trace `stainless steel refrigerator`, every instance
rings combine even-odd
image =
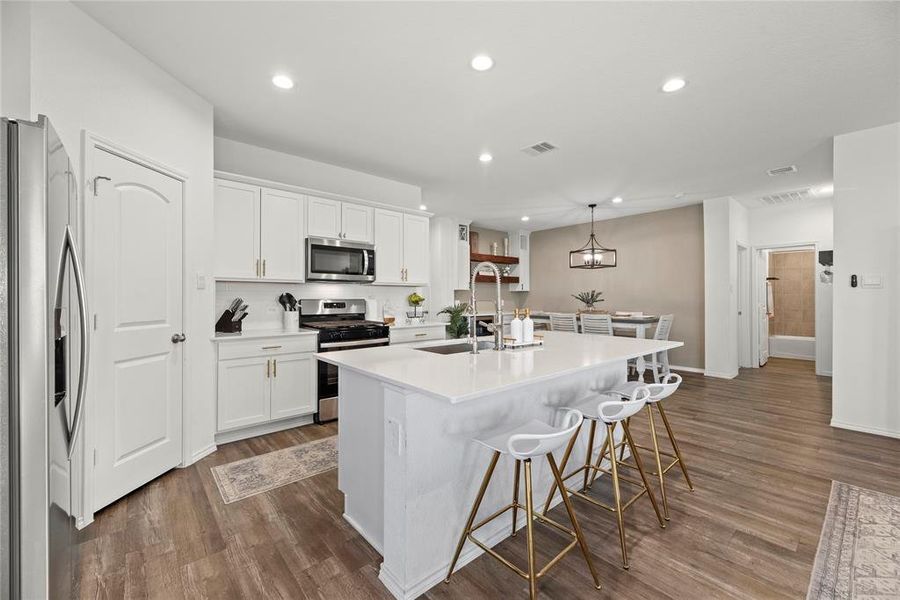
[[[76,450],[83,424],[88,358],[87,302],[79,252],[81,207],[72,163],[48,119],[42,116],[35,122],[2,119],[0,178],[0,360],[0,432],[3,486],[0,500],[2,547],[0,598],[63,599],[74,596],[74,568],[77,560],[74,508],[82,457]]]

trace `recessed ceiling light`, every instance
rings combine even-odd
[[[470,63],[472,68],[477,71],[486,71],[492,68],[494,64],[493,60],[490,56],[481,54],[483,55],[478,55],[473,58]]]
[[[665,82],[661,88],[663,92],[668,93],[676,92],[684,88],[687,82],[681,78],[672,78]]]
[[[479,157],[479,161],[483,163],[487,163],[491,162],[493,158],[491,154],[487,153],[482,153]]]
[[[528,216],[522,216],[521,219],[521,221],[526,222],[530,220],[530,217]]]
[[[279,74],[272,77],[272,84],[281,89],[290,89],[294,87],[294,83],[292,79],[284,74]]]
[[[621,196],[617,196],[613,198],[612,198],[611,202],[615,204],[619,204],[623,202],[623,198]]]
[[[427,206],[423,204],[422,203],[419,207],[419,209],[423,211],[427,210]]]

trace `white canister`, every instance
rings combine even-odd
[[[299,331],[299,311],[283,311],[283,328],[285,332]]]

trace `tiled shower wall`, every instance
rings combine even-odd
[[[769,253],[769,276],[779,278],[773,282],[774,306],[775,317],[770,320],[769,335],[785,335],[815,337],[815,252],[811,250],[802,251],[777,251]]]

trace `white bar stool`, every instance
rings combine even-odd
[[[597,395],[581,403],[577,409],[583,413],[585,419],[591,422],[587,452],[585,458],[584,464],[561,478],[563,482],[583,472],[583,481],[580,488],[565,488],[562,483],[558,487],[566,491],[562,494],[564,499],[571,494],[616,514],[618,525],[623,563],[625,569],[629,568],[625,535],[623,512],[639,498],[646,493],[656,514],[660,527],[665,528],[665,523],[661,515],[630,433],[627,420],[642,409],[650,396],[650,390],[645,386],[637,386],[628,400],[618,399],[619,394],[607,392],[598,395],[601,397],[616,398],[598,402]],[[615,453],[617,446],[614,435],[618,424],[621,424],[624,438],[622,445],[628,444],[635,459],[636,467],[640,474],[640,481],[620,474]],[[604,472],[611,475],[615,506],[610,506],[586,494],[598,472]],[[606,438],[603,443],[596,464],[592,464],[594,441],[597,422],[605,423],[606,429]],[[639,491],[623,504],[620,487],[620,479],[640,487]],[[574,438],[567,448],[562,461],[562,470],[564,471],[574,445]],[[544,507],[544,514],[546,514],[557,488],[555,483],[551,488]],[[610,469],[601,466],[608,449]]]
[[[661,495],[663,504],[665,520],[670,521],[664,477],[666,473],[678,463],[690,491],[695,491],[693,486],[672,429],[663,408],[662,401],[672,395],[678,388],[682,381],[682,377],[676,373],[668,373],[659,383],[651,384],[645,384],[636,381],[630,382],[616,388],[615,392],[624,397],[629,397],[639,386],[645,386],[651,391],[646,405],[653,448],[639,445],[635,447],[653,452],[656,464],[656,471],[651,473],[658,476]],[[653,413],[654,405],[658,411],[663,422],[674,454],[660,450]],[[662,465],[662,456],[672,460],[664,469]],[[635,466],[622,461],[623,466],[635,468]],[[621,452],[624,453],[624,446],[622,446]]]
[[[557,484],[561,484],[560,473],[552,453],[563,445],[580,431],[583,417],[579,411],[567,409],[562,428],[556,428],[535,419],[521,426],[483,440],[473,440],[494,451],[459,542],[445,580],[448,584],[467,538],[511,570],[529,581],[530,599],[536,598],[538,580],[570,550],[578,544],[588,565],[595,587],[600,590],[601,585],[582,532],[572,508],[570,499],[564,495],[565,507],[572,525],[572,530],[534,511],[532,483],[532,459],[542,456],[546,457]],[[473,536],[475,531],[504,514],[507,510],[512,510],[512,536],[516,535],[516,519],[518,509],[526,510],[526,522],[528,569],[524,571]],[[511,454],[515,459],[514,501],[475,525],[475,518],[501,454]],[[538,572],[535,566],[533,519],[538,520],[572,536],[573,540]],[[525,479],[525,507],[519,503],[519,477],[520,463],[524,463]]]

